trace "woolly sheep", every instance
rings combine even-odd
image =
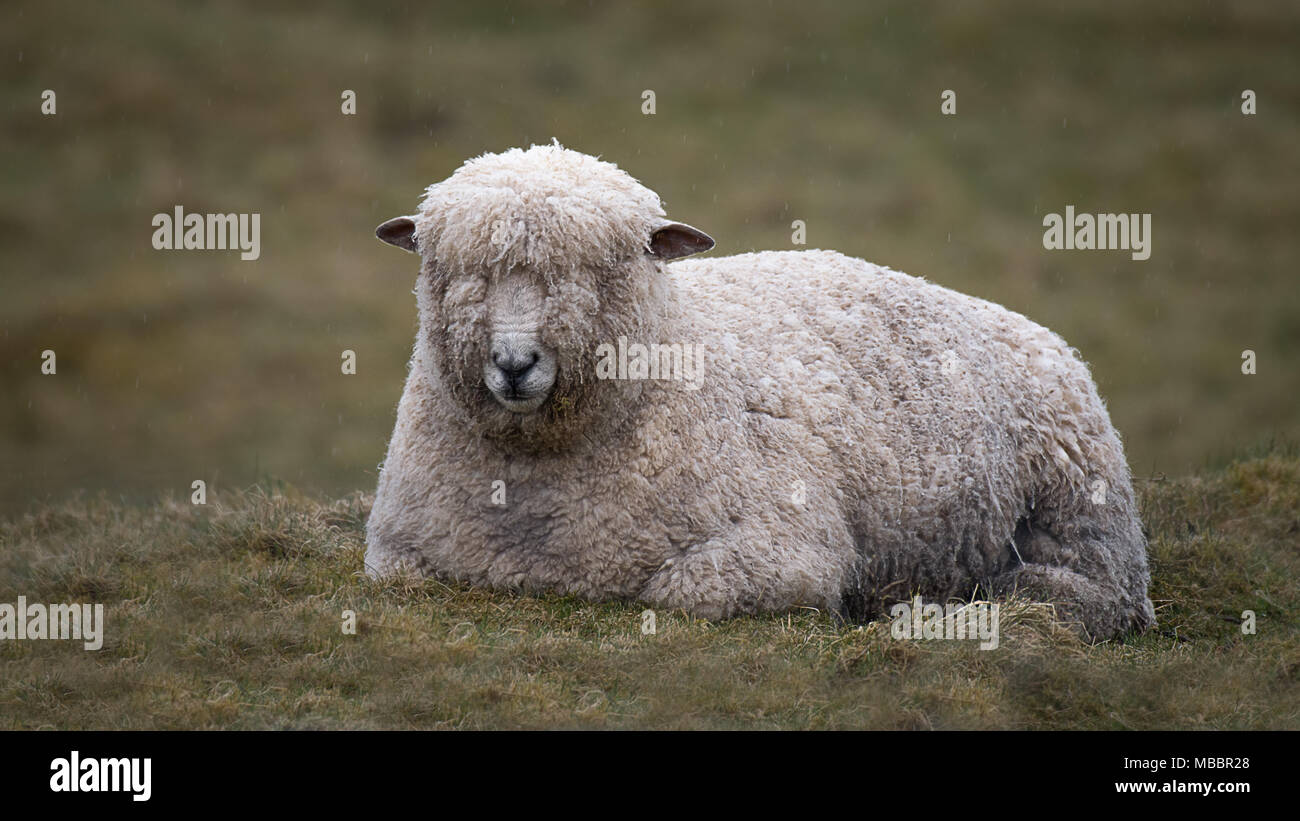
[[[1122,446],[1085,365],[1061,338],[1014,311],[832,251],[766,252],[665,263],[713,247],[713,239],[688,225],[666,221],[658,196],[616,166],[555,144],[480,156],[428,189],[417,215],[389,220],[376,230],[380,239],[421,255],[418,336],[367,528],[366,568],[371,575],[413,571],[498,588],[640,601],[713,619],[810,605],[861,622],[916,594],[933,601],[1016,592],[1057,605],[1057,613],[1094,641],[1153,626],[1146,549]],[[615,370],[610,353],[653,343],[694,346],[706,354],[696,379],[601,377],[643,376],[644,366]]]

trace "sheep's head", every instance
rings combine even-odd
[[[699,230],[665,219],[657,196],[615,166],[556,145],[487,155],[468,162],[449,179],[429,188],[419,214],[386,221],[376,232],[382,240],[423,256],[419,286],[420,330],[416,356],[464,412],[466,419],[489,435],[554,441],[596,407],[618,407],[620,385],[599,384],[595,377],[595,349],[620,337],[656,342],[671,290],[662,262],[710,249],[714,242]]]

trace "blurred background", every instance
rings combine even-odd
[[[805,220],[808,246],[835,249],[1006,305],[1059,332],[1089,360],[1138,475],[1187,473],[1300,429],[1300,238],[1300,4],[1160,2],[1135,4],[754,2],[382,3],[196,2],[62,3],[8,2],[0,13],[0,111],[0,509],[100,492],[130,500],[188,493],[193,479],[207,479],[210,493],[274,477],[316,494],[374,489],[415,331],[415,259],[373,239],[378,222],[413,210],[423,189],[474,155],[558,139],[566,146],[614,161],[663,196],[669,214],[714,235],[718,254],[791,247],[791,221]],[[1072,204],[1079,212],[1152,213],[1152,258],[1135,262],[1126,251],[1044,251],[1042,217]],[[241,262],[237,251],[154,251],[152,218],[179,205],[188,212],[261,213],[261,259]],[[57,352],[57,375],[41,375],[41,351]],[[357,375],[340,373],[342,350],[357,352]],[[1258,114],[1242,115],[1242,89],[1256,91]],[[1241,374],[1242,350],[1257,352],[1257,375]],[[956,116],[939,113],[943,90],[956,91]],[[44,89],[56,91],[57,115],[40,114]],[[341,113],[342,91],[356,91],[356,116]],[[656,114],[641,113],[645,89],[656,92]]]

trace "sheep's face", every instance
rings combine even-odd
[[[548,343],[542,332],[548,328],[547,309],[548,295],[538,277],[521,272],[489,282],[483,302],[486,325],[486,351],[481,366],[483,382],[494,401],[511,414],[528,414],[537,411],[550,396],[555,386],[558,369],[558,346]]]
[[[552,265],[523,265],[510,267],[474,266],[459,272],[446,271],[433,256],[425,259],[417,289],[420,306],[420,341],[440,387],[489,432],[534,432],[577,416],[601,392],[618,388],[598,382],[595,375],[596,347],[621,337],[654,339],[668,299],[668,283],[661,262],[712,248],[713,240],[698,230],[679,223],[665,223],[647,234],[641,251],[607,266],[577,266],[567,271]],[[401,217],[382,224],[376,233],[382,240],[415,252],[417,248],[412,218]]]

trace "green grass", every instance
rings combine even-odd
[[[0,39],[0,441],[0,511],[102,489],[137,501],[188,488],[196,477],[226,488],[249,486],[264,471],[332,497],[374,487],[414,335],[413,259],[373,239],[378,222],[412,210],[422,189],[478,153],[554,138],[617,162],[663,195],[670,214],[714,235],[718,254],[791,246],[791,221],[806,221],[809,247],[834,248],[1005,304],[1058,331],[1089,360],[1138,473],[1188,474],[1274,433],[1300,437],[1300,291],[1294,282],[1299,261],[1300,5],[1282,0],[1228,6],[1207,0],[1164,0],[1135,4],[993,2],[949,4],[666,0],[652,4],[516,2],[291,4],[278,2],[88,4],[69,0],[20,0],[7,4]],[[152,251],[151,216],[180,204],[192,212],[261,212],[262,259],[243,263],[232,253]],[[1142,263],[1121,252],[1045,252],[1042,216],[1071,204],[1090,212],[1151,212],[1154,254]],[[58,376],[40,375],[40,351],[58,352]],[[41,91],[57,91],[58,116],[39,115]],[[1243,87],[1258,92],[1258,115],[1238,111]],[[357,116],[339,113],[342,89],[358,92]],[[358,374],[340,375],[341,350],[357,351]],[[957,116],[940,115],[940,93],[957,91]],[[1240,374],[1241,350],[1257,351],[1258,374]],[[657,92],[657,114],[641,115],[642,90]]]
[[[1140,482],[1143,516],[1151,535],[1153,589],[1161,627],[1140,638],[1088,647],[1053,621],[1046,605],[1013,600],[1003,607],[1000,648],[982,652],[971,642],[894,640],[886,622],[846,627],[815,611],[712,623],[659,611],[656,635],[641,634],[641,605],[516,596],[430,581],[370,581],[361,572],[368,496],[319,503],[281,483],[216,495],[203,507],[172,499],[141,506],[100,498],[33,507],[0,523],[0,601],[103,602],[108,626],[103,650],[88,653],[76,642],[10,641],[0,642],[0,728],[767,728],[1300,729],[1300,448],[1274,447],[1216,471],[1184,479]],[[357,635],[342,634],[343,610],[358,614]],[[1257,634],[1241,634],[1242,611],[1256,612]]]

